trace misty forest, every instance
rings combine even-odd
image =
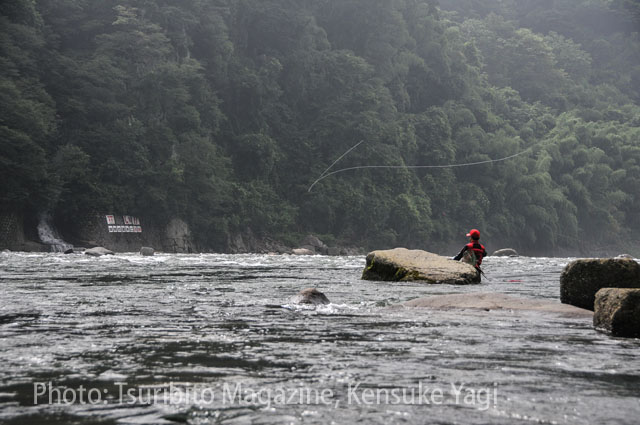
[[[73,227],[73,218],[91,212],[119,211],[158,221],[179,217],[189,224],[201,250],[225,250],[229,234],[250,230],[253,234],[290,243],[311,232],[332,243],[373,248],[400,246],[427,248],[463,243],[466,230],[477,227],[491,246],[508,245],[528,253],[550,253],[563,250],[590,251],[610,246],[637,251],[640,232],[640,3],[632,0],[113,0],[13,0],[0,3],[0,210],[33,217],[48,210],[61,230]],[[355,147],[323,175],[329,166],[357,143]]]

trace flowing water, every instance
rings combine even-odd
[[[516,423],[637,424],[640,417],[640,340],[613,338],[593,330],[590,318],[565,317],[552,313],[513,311],[398,309],[389,306],[432,293],[500,292],[526,298],[558,300],[560,273],[570,258],[486,258],[484,269],[490,280],[478,286],[425,285],[418,283],[385,283],[360,280],[364,257],[233,255],[158,255],[148,258],[130,253],[96,258],[81,255],[1,253],[0,262],[0,422],[8,424],[280,424],[285,423],[512,424]],[[290,305],[288,299],[305,287],[318,287],[333,303],[318,307]]]
[[[58,252],[62,253],[69,249],[73,249],[73,245],[62,240],[54,226],[52,224],[52,219],[50,214],[45,213],[41,215],[37,228],[38,235],[42,243],[49,246],[51,252]]]

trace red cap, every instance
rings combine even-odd
[[[480,234],[479,230],[475,229],[471,229],[467,235],[466,236],[474,239],[478,239],[480,238]]]

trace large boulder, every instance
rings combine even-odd
[[[291,302],[297,304],[307,304],[320,305],[329,304],[330,302],[326,295],[314,288],[306,288],[298,293],[293,298],[292,296]]]
[[[603,288],[596,293],[595,300],[595,311],[593,319],[594,327],[620,337],[640,337],[640,289],[610,288]]]
[[[560,277],[560,302],[594,311],[594,302],[596,293],[601,289],[607,287],[630,288],[640,288],[640,264],[631,259],[607,258],[609,259],[580,259],[567,264]]]
[[[517,251],[511,248],[503,248],[505,249],[500,249],[495,251],[490,255],[494,256],[518,256],[518,255]]]
[[[463,284],[480,283],[480,274],[473,266],[432,253],[420,250],[409,250],[405,248],[397,248],[389,250],[381,250],[370,252],[366,258],[366,266],[362,275],[362,279],[369,280],[394,281],[424,281],[425,283],[436,284],[444,283],[449,284]]]
[[[520,298],[515,297],[499,293],[465,293],[463,294],[455,294],[437,295],[414,299],[402,304],[405,307],[440,309],[473,309],[490,311],[491,310],[517,310],[536,311],[546,313],[556,313],[564,316],[579,317],[590,317],[594,314],[588,310],[552,301]]]
[[[97,256],[110,255],[114,255],[114,252],[103,247],[96,247],[85,250],[85,255],[94,256],[99,257]]]
[[[294,255],[314,255],[315,253],[309,249],[305,248],[294,248],[296,249],[292,249],[291,252]]]

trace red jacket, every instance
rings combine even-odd
[[[464,253],[468,250],[472,250],[475,255],[476,259],[476,267],[479,267],[481,265],[483,257],[486,256],[486,251],[484,246],[478,242],[473,242],[465,245],[462,249],[459,254],[454,257],[454,260],[458,261],[463,257]]]

